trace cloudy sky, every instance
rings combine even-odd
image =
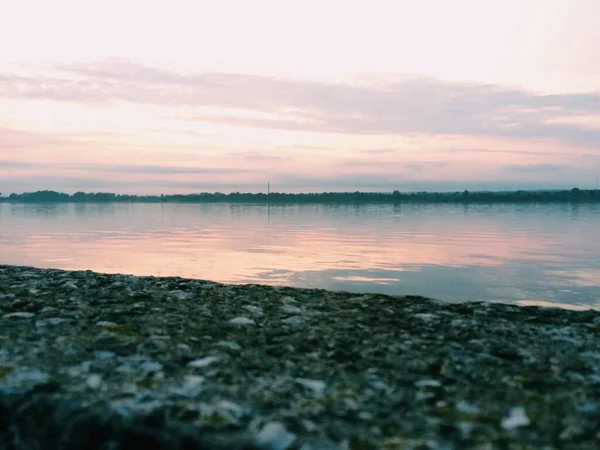
[[[600,0],[324,0],[152,1],[0,0],[3,12],[0,21],[0,193],[42,189],[153,193],[264,190],[268,180],[277,191],[506,189],[596,187],[600,169]]]

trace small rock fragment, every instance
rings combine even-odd
[[[286,296],[281,299],[281,301],[286,305],[288,305],[297,303],[297,302],[293,297],[289,296]]]
[[[217,356],[210,356],[203,358],[194,360],[188,363],[189,368],[190,367],[197,368],[202,368],[219,361],[221,360],[221,358]]]
[[[86,380],[88,387],[92,389],[96,389],[99,388],[102,383],[102,378],[100,375],[96,374],[91,374],[93,375],[88,376],[87,380]]]
[[[425,379],[415,382],[415,386],[418,387],[439,387],[442,385],[440,381],[432,379]]]
[[[237,419],[241,418],[244,414],[245,410],[242,406],[238,404],[228,400],[221,400],[218,404],[218,408],[222,410],[226,411],[232,415]]]
[[[30,384],[35,385],[33,384],[44,383],[50,379],[50,375],[47,373],[37,369],[23,369],[15,371],[11,374],[11,378],[18,383]]]
[[[254,305],[244,305],[243,308],[256,316],[260,317],[264,315],[264,312],[262,308]]]
[[[300,314],[303,312],[302,311],[299,307],[292,305],[284,305],[282,308],[283,311],[290,314]]]
[[[36,321],[36,327],[39,328],[45,327],[49,325],[53,326],[58,325],[66,321],[67,319],[62,318],[58,317],[53,317],[51,318],[41,319]]]
[[[163,366],[161,363],[153,361],[144,361],[139,367],[140,370],[146,374],[157,373],[163,370]]]
[[[296,382],[312,391],[316,395],[323,395],[326,387],[326,383],[324,381],[320,380],[301,378],[296,378]]]
[[[183,383],[181,387],[174,390],[175,393],[188,397],[194,397],[200,394],[203,389],[203,385],[205,378],[201,376],[191,375],[186,375],[184,378]]]
[[[12,313],[5,314],[4,313],[3,318],[10,319],[28,319],[33,317],[35,313],[27,312],[14,312]]]
[[[234,351],[240,351],[242,348],[240,344],[234,341],[224,340],[217,342],[216,345],[227,348],[228,349]]]
[[[295,315],[282,320],[283,324],[296,326],[299,325],[303,325],[307,322],[306,321],[303,317]]]
[[[285,450],[289,448],[296,439],[295,434],[288,432],[284,426],[284,425],[278,422],[269,422],[261,429],[256,438],[257,444],[262,448],[269,450]]]
[[[244,325],[242,326],[251,325],[255,325],[256,323],[255,321],[249,318],[241,316],[239,316],[229,320],[229,324],[236,325]]]
[[[173,297],[178,300],[187,300],[191,299],[194,295],[193,293],[179,290],[174,290],[169,294]]]
[[[102,361],[110,359],[116,356],[115,353],[108,351],[98,350],[94,352],[96,359]]]
[[[504,429],[508,430],[512,430],[520,427],[529,425],[531,423],[523,407],[516,407],[511,409],[509,416],[503,419],[501,424]]]
[[[414,314],[414,317],[425,321],[429,321],[433,319],[435,316],[434,314],[428,313],[416,313],[418,314]]]
[[[477,414],[480,412],[480,408],[478,406],[470,404],[463,400],[464,401],[459,401],[456,405],[456,409],[459,413],[466,414]]]

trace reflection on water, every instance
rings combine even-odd
[[[260,283],[394,294],[416,294],[453,301],[468,300],[501,301],[529,304],[600,307],[600,209],[598,205],[367,205],[291,205],[269,206],[225,204],[0,204],[0,263],[152,275],[173,275],[236,283]]]

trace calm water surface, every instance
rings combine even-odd
[[[0,263],[69,269],[89,269],[102,272],[193,277],[231,283],[259,283],[393,294],[417,294],[451,301],[480,300],[581,308],[600,308],[600,205],[403,205],[330,206],[326,205],[286,205],[280,206],[221,204],[0,204]]]

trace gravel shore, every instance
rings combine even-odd
[[[207,281],[76,272],[0,265],[0,449],[293,449],[600,449],[600,312],[484,303],[445,303],[415,296],[398,297],[254,285],[225,285]]]

